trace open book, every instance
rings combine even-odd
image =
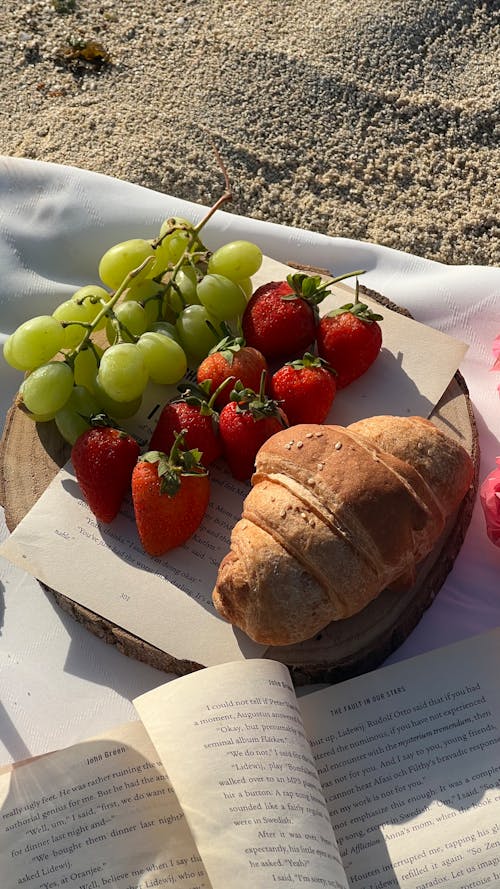
[[[134,702],[141,719],[102,736],[4,770],[0,777],[0,867],[2,889],[76,887],[80,889],[153,889],[171,886],[186,889],[270,889],[278,885],[363,889],[500,886],[500,629],[487,634],[298,698],[285,666],[263,658],[224,664],[190,674],[143,695]]]

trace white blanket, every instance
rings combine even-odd
[[[107,247],[128,237],[156,235],[162,219],[173,214],[199,220],[206,208],[113,179],[74,168],[6,157],[0,159],[0,338],[2,342],[23,321],[36,314],[49,313],[79,286],[97,280],[97,261]],[[0,641],[0,727],[0,762],[14,760],[71,743],[133,716],[130,699],[166,680],[164,675],[126,658],[95,638],[59,610],[33,580],[0,559],[4,605]],[[257,242],[266,254],[282,261],[297,261],[341,274],[356,268],[367,269],[362,282],[407,309],[417,319],[469,344],[469,350],[460,368],[470,392],[480,437],[482,478],[495,467],[495,458],[500,455],[500,374],[492,372],[492,341],[500,331],[500,269],[468,266],[446,266],[376,245],[283,227],[219,211],[205,230],[206,244],[212,248],[228,240],[244,238]],[[479,500],[461,551],[440,593],[413,633],[390,659],[398,660],[500,625],[500,550],[488,540]],[[0,361],[0,407],[2,422],[20,381],[19,374]],[[2,523],[0,540],[8,533]]]

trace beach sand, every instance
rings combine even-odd
[[[500,19],[498,3],[473,0],[256,0],[179,0],[173,1],[53,0],[25,2],[2,0],[0,15],[1,154],[72,165],[96,171],[203,204],[212,204],[223,191],[224,181],[211,143],[213,137],[228,172],[235,197],[227,211],[343,237],[375,242],[447,263],[497,265],[500,261],[499,183],[500,153],[498,140]]]

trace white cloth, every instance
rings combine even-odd
[[[201,220],[206,208],[104,176],[69,167],[6,157],[0,159],[0,338],[2,342],[26,318],[51,311],[80,285],[97,281],[97,262],[107,247],[128,237],[155,236],[164,217],[175,215]],[[36,582],[0,559],[0,594],[5,598],[0,633],[0,762],[8,762],[66,745],[134,717],[130,699],[164,681],[166,675],[127,658],[93,636],[57,608],[50,596],[42,592]],[[489,372],[493,362],[492,341],[500,331],[500,269],[468,266],[447,266],[376,245],[274,225],[219,211],[205,229],[205,241],[210,248],[229,240],[244,238],[258,243],[266,254],[284,262],[295,261],[341,273],[357,268],[367,269],[362,282],[407,309],[417,319],[471,345],[461,368],[470,392],[480,436],[482,478],[495,467],[495,457],[500,454],[500,374]],[[390,657],[392,662],[500,625],[500,550],[488,540],[478,500],[463,547],[439,595],[406,642]],[[2,421],[19,384],[21,376],[0,360],[0,408]],[[1,523],[0,540],[8,533]]]

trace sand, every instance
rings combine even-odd
[[[376,242],[447,263],[497,265],[500,261],[499,183],[500,155],[498,138],[500,19],[498,3],[473,0],[247,0],[181,0],[160,3],[156,0],[53,0],[26,2],[2,0],[0,12],[0,105],[3,115],[0,148],[2,154],[72,165],[107,174],[203,204],[211,204],[223,191],[223,178],[210,142],[213,137],[227,167],[235,197],[226,210],[338,236]],[[85,60],[81,52],[94,43],[94,61]]]

